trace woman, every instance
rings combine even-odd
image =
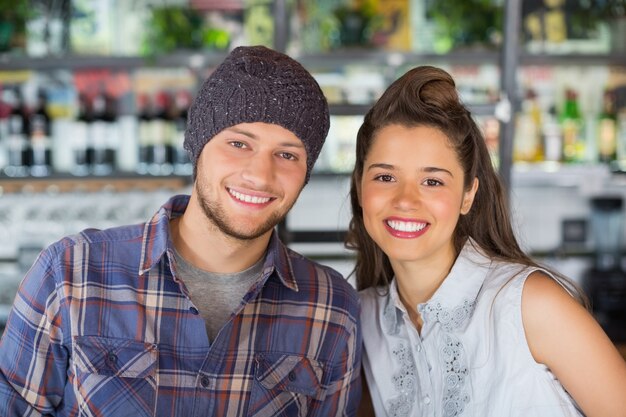
[[[366,116],[357,136],[357,153],[350,191],[353,214],[346,246],[357,250],[356,276],[362,302],[362,322],[365,347],[363,365],[369,391],[363,409],[373,408],[377,416],[542,416],[626,416],[626,363],[585,307],[582,294],[564,277],[537,264],[521,250],[511,227],[508,205],[500,182],[493,167],[482,134],[459,99],[452,77],[444,71],[431,66],[412,69],[390,86]]]

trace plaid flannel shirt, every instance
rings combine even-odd
[[[20,285],[0,346],[0,416],[92,416],[96,417],[153,416],[351,416],[356,414],[361,391],[360,382],[361,341],[358,296],[351,286],[336,271],[312,262],[286,248],[274,233],[269,244],[261,279],[251,288],[211,345],[208,340],[204,322],[189,297],[182,277],[177,277],[169,234],[169,220],[184,213],[189,196],[176,196],[169,201],[145,224],[101,230],[91,229],[59,241],[43,251]]]

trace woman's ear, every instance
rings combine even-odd
[[[464,193],[463,200],[461,208],[461,214],[463,215],[467,214],[470,210],[473,204],[474,199],[477,191],[479,187],[479,182],[478,178],[474,178],[472,185],[470,189]]]

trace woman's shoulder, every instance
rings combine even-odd
[[[485,287],[489,289],[494,289],[499,292],[507,289],[512,290],[521,290],[529,276],[535,273],[539,273],[550,277],[552,276],[548,271],[538,266],[531,266],[514,262],[498,260],[493,260],[490,266],[489,271],[485,279]]]
[[[389,287],[368,287],[370,288],[363,289],[358,292],[361,304],[362,309],[366,308],[370,309],[371,308],[377,309],[379,305],[384,305],[389,295]]]
[[[549,271],[537,266],[530,266],[522,264],[504,261],[494,261],[491,266],[489,271],[486,276],[482,287],[477,297],[477,301],[487,304],[490,309],[510,311],[517,315],[521,306],[522,295],[526,284],[530,277],[539,276],[549,280],[555,280]]]
[[[377,297],[381,297],[384,293],[382,291],[384,290],[383,287],[367,287],[369,288],[362,289],[358,291],[359,297],[362,299],[372,299]]]

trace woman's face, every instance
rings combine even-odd
[[[469,212],[479,182],[475,179],[470,190],[464,190],[464,173],[454,151],[449,145],[447,136],[439,129],[427,126],[407,127],[395,124],[384,127],[378,131],[364,163],[359,190],[359,198],[363,211],[364,222],[367,232],[393,262],[435,261],[450,263],[454,258],[453,234],[460,215]]]

